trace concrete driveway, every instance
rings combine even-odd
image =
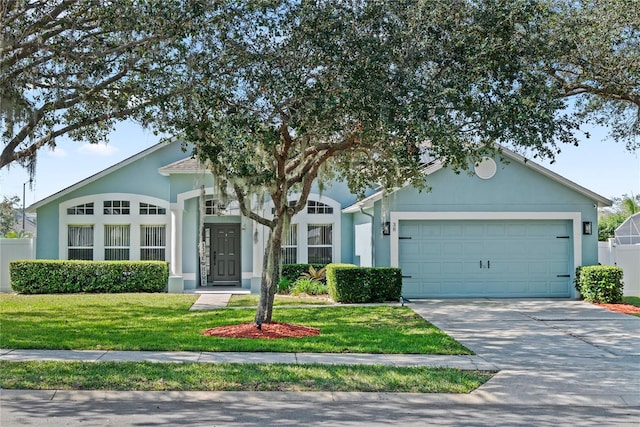
[[[500,403],[555,405],[562,404],[640,407],[640,318],[612,312],[582,301],[554,300],[487,300],[416,300],[411,306],[415,311],[502,371],[474,393]]]

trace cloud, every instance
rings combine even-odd
[[[110,156],[118,152],[118,148],[112,145],[100,144],[84,144],[78,148],[78,152],[85,154],[103,156]]]

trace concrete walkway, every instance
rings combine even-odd
[[[444,425],[621,425],[638,426],[640,418],[640,318],[611,312],[584,302],[561,300],[415,300],[409,307],[475,352],[476,356],[457,356],[247,353],[72,351],[1,350],[0,360],[40,360],[44,358],[99,361],[106,360],[145,360],[171,362],[190,362],[347,363],[379,363],[397,365],[455,366],[464,369],[500,369],[499,373],[479,389],[467,395],[367,393],[134,392],[88,391],[36,391],[2,390],[0,396],[2,425],[84,425],[86,420],[102,420],[94,425],[140,425],[144,424],[205,425],[387,425],[391,424]]]

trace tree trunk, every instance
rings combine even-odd
[[[281,218],[276,225],[271,231],[266,245],[263,263],[260,298],[256,313],[255,320],[256,324],[266,323],[270,323],[272,319],[273,304],[276,291],[278,287],[280,276],[281,246],[282,248],[282,235],[284,227],[284,222]]]

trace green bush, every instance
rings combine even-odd
[[[362,268],[351,265],[337,264],[330,264],[327,268],[327,279],[329,294],[332,299],[338,302],[353,303],[371,303],[389,301],[397,301],[401,294],[402,283],[401,270],[397,268]]]
[[[606,303],[618,303],[622,302],[623,292],[623,285],[622,280],[623,276],[623,272],[620,267],[612,266],[594,265],[596,266],[583,266],[576,269],[575,285],[584,300],[591,302]]]
[[[302,275],[309,272],[309,268],[312,267],[317,270],[325,267],[325,264],[283,264],[281,270],[281,278],[288,279],[292,283],[294,282]]]
[[[291,293],[290,292],[294,282],[289,279],[284,277],[280,279],[278,286],[278,293],[285,294]]]
[[[312,295],[319,295],[328,294],[327,285],[315,279],[304,277],[306,278],[299,278],[293,285],[290,291],[292,295],[296,296],[301,294]]]
[[[168,263],[160,261],[73,261],[51,260],[30,260],[26,261],[11,261],[10,268],[11,287],[16,292],[28,294],[79,293],[111,293],[134,292],[162,292],[166,289],[169,273]]]

